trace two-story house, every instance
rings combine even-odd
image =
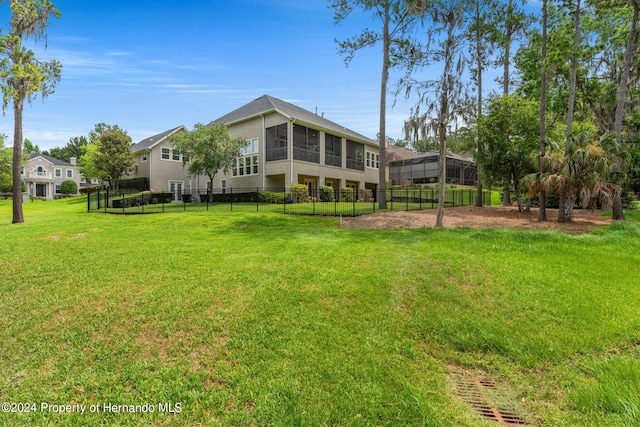
[[[214,179],[213,192],[224,192],[228,189],[267,189],[280,190],[294,184],[305,184],[312,192],[320,186],[331,186],[338,190],[347,187],[357,189],[376,189],[378,181],[379,155],[377,142],[309,111],[268,95],[265,95],[213,121],[227,125],[231,137],[243,137],[247,142],[240,157],[236,159],[228,173],[219,172]],[[178,201],[181,194],[198,191],[204,194],[210,184],[208,178],[190,176],[183,164],[181,155],[173,150],[168,137],[185,129],[183,125],[172,129],[140,141],[132,147],[136,166],[132,177],[148,177],[152,191],[172,191]]]
[[[183,160],[182,155],[175,151],[169,139],[172,135],[187,130],[181,125],[143,140],[134,145],[131,150],[134,155],[134,171],[129,177],[146,177],[149,181],[149,188],[154,191],[170,191],[174,193],[174,199],[179,201],[182,193],[198,189],[197,184],[198,178],[190,176],[187,168],[183,166]]]
[[[277,189],[287,187],[292,184],[306,184],[311,191],[326,185],[337,189],[348,187],[356,189],[376,189],[378,184],[379,150],[377,142],[312,112],[268,95],[265,95],[217,119],[213,123],[227,123],[230,136],[246,138],[247,142],[240,158],[235,161],[230,173],[216,177],[213,185],[222,188],[258,188]]]
[[[38,153],[32,153],[29,158],[26,165],[22,167],[21,174],[26,186],[27,192],[33,197],[53,198],[62,195],[61,190],[61,185],[63,181],[70,180],[75,181],[79,190],[81,181],[81,176],[78,168],[76,165],[76,158],[72,157],[69,163],[52,157]]]

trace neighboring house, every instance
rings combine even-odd
[[[147,177],[149,181],[149,188],[154,191],[170,191],[174,193],[176,200],[180,200],[181,194],[197,189],[197,177],[190,176],[187,168],[183,166],[183,158],[179,153],[175,152],[168,138],[178,132],[185,131],[186,127],[182,125],[142,140],[132,147],[135,163],[134,172],[128,176],[132,178],[141,177]]]
[[[60,188],[63,181],[70,180],[75,181],[79,190],[82,177],[76,164],[76,158],[72,157],[69,163],[52,157],[38,153],[32,153],[26,165],[21,169],[22,178],[25,182],[27,191],[31,196],[36,197],[52,198],[62,195]]]
[[[412,157],[397,158],[388,162],[390,182],[394,185],[436,183],[438,179],[438,166],[439,152],[429,152],[427,153],[416,154]],[[477,169],[475,164],[472,159],[456,154],[448,153],[446,157],[446,183],[474,186],[477,181]]]
[[[306,184],[311,192],[322,186],[331,186],[337,190],[346,187],[357,189],[376,189],[378,184],[379,147],[377,142],[309,111],[268,95],[265,95],[215,120],[214,123],[227,123],[230,137],[242,137],[248,140],[240,158],[235,161],[228,174],[219,173],[214,179],[214,189],[240,188],[249,189],[257,188],[280,189],[295,184]]]

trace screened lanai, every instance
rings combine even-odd
[[[430,152],[417,155],[408,159],[393,161],[389,164],[389,175],[392,185],[424,184],[437,182],[439,153],[435,152]],[[477,174],[475,163],[470,159],[454,154],[447,154],[446,159],[446,182],[452,184],[468,185],[471,186],[476,185]]]

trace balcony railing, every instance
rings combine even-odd
[[[320,163],[320,154],[316,151],[312,151],[294,147],[294,159],[297,160],[306,161],[304,162]]]
[[[267,149],[266,151],[266,161],[286,160],[287,158],[287,147],[280,147],[278,148]]]
[[[331,166],[343,167],[342,166],[342,157],[325,153],[325,164]]]
[[[45,179],[53,179],[53,174],[50,172],[42,172],[32,171],[30,172],[26,172],[26,178],[30,178],[32,179],[36,178]]]
[[[346,167],[350,169],[359,170],[364,170],[364,162],[361,160],[354,159],[350,158],[347,158],[347,162]]]

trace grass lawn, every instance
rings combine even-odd
[[[0,412],[0,425],[128,425],[313,426],[328,425],[379,426],[491,426],[458,398],[456,377],[488,377],[497,385],[488,398],[493,404],[512,409],[534,426],[638,426],[640,422],[640,229],[637,212],[628,212],[629,221],[606,227],[591,235],[573,236],[550,232],[508,230],[436,229],[385,230],[339,229],[337,219],[256,212],[216,212],[194,211],[146,215],[86,214],[86,197],[24,204],[26,224],[11,225],[11,201],[0,201],[0,341],[0,402],[14,402],[10,409],[29,413]],[[85,413],[59,413],[61,406],[69,411],[85,407]]]

